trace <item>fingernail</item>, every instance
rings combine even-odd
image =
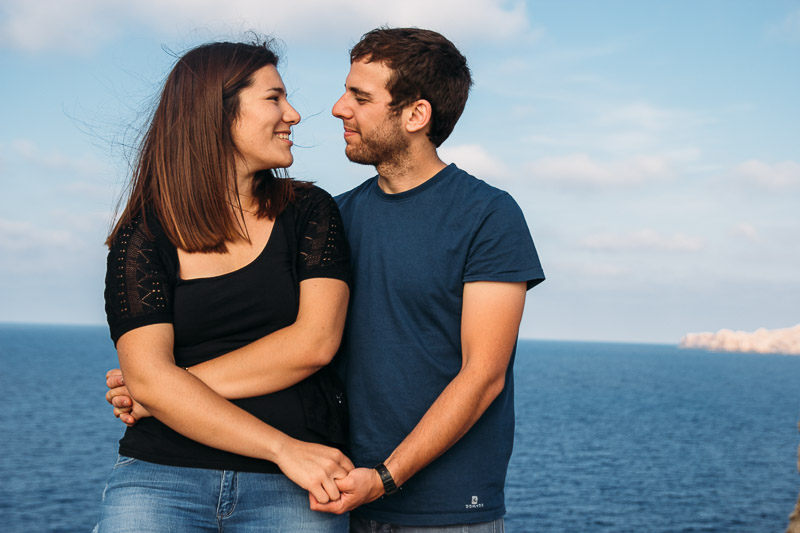
[[[129,405],[129,401],[126,399],[122,401],[123,405],[123,406],[127,406]]]

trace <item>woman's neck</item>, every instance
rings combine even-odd
[[[229,190],[229,203],[237,209],[240,207],[244,211],[254,213],[258,211],[258,204],[252,193],[253,185],[253,175],[249,175],[245,176],[239,176],[237,179],[237,191]]]

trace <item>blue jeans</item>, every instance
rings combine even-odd
[[[299,531],[321,533],[347,533],[349,517],[310,511],[308,493],[281,474],[266,474],[165,466],[120,456],[113,469],[103,494],[100,518],[94,533],[154,533],[217,532],[235,533]]]
[[[404,526],[378,522],[352,516],[350,526],[350,533],[504,533],[504,521],[502,517],[492,522],[438,526]]]

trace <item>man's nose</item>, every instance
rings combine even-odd
[[[345,96],[344,94],[343,96],[339,98],[332,108],[332,115],[340,119],[345,117],[347,113],[347,107],[344,102]]]

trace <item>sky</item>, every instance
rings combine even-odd
[[[475,81],[465,112],[451,137],[440,147],[441,158],[512,194],[524,211],[548,279],[528,293],[521,338],[602,341],[677,343],[686,332],[784,328],[800,321],[800,0],[559,1],[448,0],[267,2],[248,0],[153,0],[121,2],[102,0],[0,0],[0,322],[102,324],[105,320],[102,297],[106,250],[103,244],[129,173],[137,138],[160,87],[176,56],[201,42],[249,39],[250,31],[280,39],[282,75],[292,103],[304,118],[295,128],[293,177],[312,180],[335,195],[374,175],[374,169],[347,162],[340,121],[329,114],[349,70],[348,51],[366,31],[381,25],[424,27],[442,32],[467,56]]]

